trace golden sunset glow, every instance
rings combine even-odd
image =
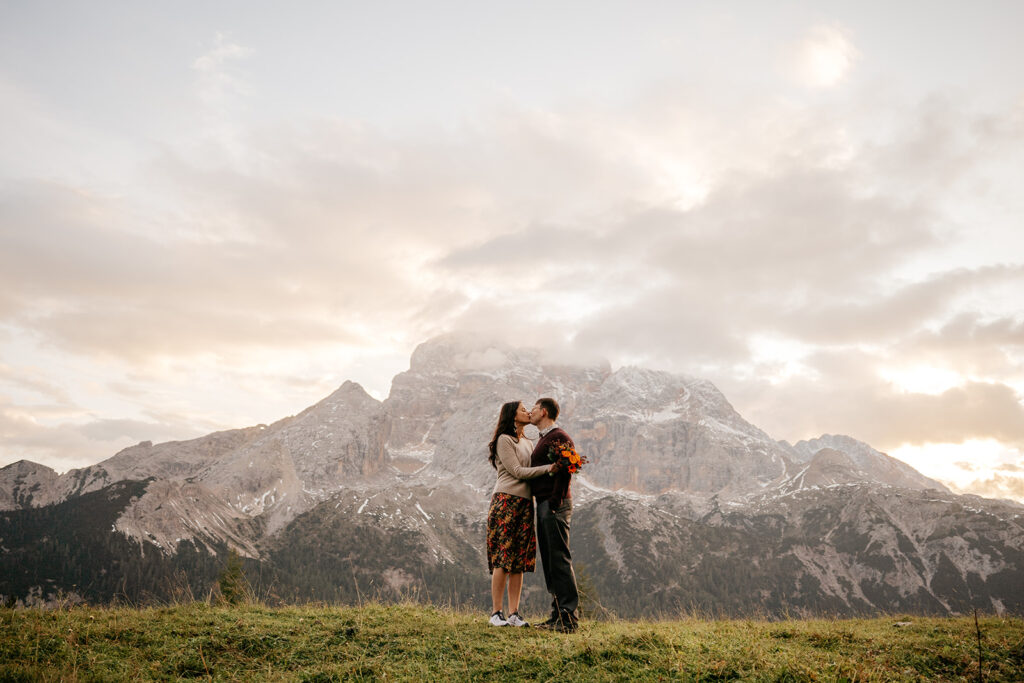
[[[1020,465],[1024,456],[1020,449],[1007,447],[993,439],[974,439],[957,444],[947,443],[915,445],[904,445],[888,453],[951,487],[958,492],[972,492],[989,497],[1004,498],[1019,500],[1024,498],[1024,479],[1020,476],[1024,469]]]
[[[967,380],[954,371],[926,366],[912,366],[900,368],[883,370],[880,374],[886,381],[891,383],[896,390],[906,393],[916,393],[933,395],[940,394],[951,388],[962,385]]]
[[[797,69],[806,84],[815,87],[831,87],[836,85],[846,76],[860,54],[841,29],[834,26],[815,26],[806,36],[799,48]]]

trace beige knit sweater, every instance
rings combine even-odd
[[[528,467],[534,446],[530,440],[524,437],[519,439],[518,444],[511,436],[502,434],[498,439],[496,464],[497,470],[497,480],[493,493],[505,493],[525,498],[531,498],[531,492],[526,480],[547,474],[551,469],[552,465],[544,465],[536,467]]]

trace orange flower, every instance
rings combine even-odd
[[[576,451],[574,447],[566,443],[559,443],[550,446],[548,457],[551,462],[562,460],[566,460],[566,471],[572,474],[580,470],[582,466],[588,462],[587,459],[579,455]]]

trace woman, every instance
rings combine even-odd
[[[497,472],[497,480],[492,497],[488,518],[487,552],[489,569],[492,574],[492,612],[489,622],[492,626],[529,626],[518,613],[524,571],[533,572],[536,565],[536,542],[534,530],[534,512],[531,494],[526,480],[552,472],[553,465],[528,467],[534,444],[523,436],[523,428],[530,422],[529,413],[521,402],[510,402],[502,405],[493,438],[489,444],[489,460]],[[505,617],[501,607],[507,584],[509,616]]]

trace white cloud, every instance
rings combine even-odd
[[[244,130],[243,120],[248,100],[254,92],[241,66],[253,53],[252,49],[238,44],[225,32],[216,32],[212,47],[193,61],[191,66],[195,74],[195,96],[198,100],[198,121],[206,140],[198,143],[201,148],[212,142],[236,158],[245,154],[244,143],[239,139]],[[194,135],[186,134],[174,146],[178,148],[196,145]]]
[[[987,479],[978,479],[967,482],[950,482],[954,491],[982,496],[990,498],[1000,498],[1024,502],[1024,476],[1010,476],[995,474]]]
[[[33,407],[23,408],[5,401],[0,402],[0,466],[23,459],[41,463],[60,471],[86,466],[107,458],[123,448],[143,440],[165,441],[198,437],[203,433],[194,422],[181,421],[172,423],[142,420],[94,418],[77,421],[64,421],[48,424],[36,419],[40,412]]]
[[[185,153],[166,151],[138,170],[137,193],[105,193],[85,183],[15,181],[0,186],[0,329],[87,375],[98,360],[112,376],[136,377],[76,401],[93,409],[96,401],[118,406],[90,418],[102,425],[82,432],[83,421],[49,420],[38,433],[94,454],[98,432],[127,423],[125,439],[185,427],[207,408],[221,426],[243,426],[299,410],[354,374],[381,395],[417,341],[451,329],[511,329],[509,342],[536,343],[552,338],[589,355],[710,376],[750,420],[783,439],[844,432],[880,446],[987,437],[1018,444],[1024,361],[1020,354],[1022,266],[1009,252],[1002,262],[962,267],[954,251],[973,236],[949,217],[949,193],[992,171],[992,159],[1005,159],[1018,111],[971,116],[939,97],[907,110],[839,109],[765,97],[740,112],[689,92],[615,108],[568,105],[555,111],[514,106],[453,127],[385,131],[369,124],[328,118],[246,128],[233,120],[230,139],[208,139]],[[243,77],[234,70],[248,51],[224,36],[193,67],[211,103],[245,92]],[[127,398],[147,395],[145,411],[168,406],[182,421],[124,412]],[[222,403],[189,412],[188,383]],[[945,382],[927,386],[915,379],[915,368],[943,369]],[[852,48],[827,31],[810,35],[850,58]],[[929,257],[942,267],[908,277],[905,264]],[[30,377],[38,389],[61,385],[61,371]],[[976,305],[999,299],[1001,310]]]
[[[232,95],[244,94],[249,90],[244,82],[233,70],[234,64],[249,57],[254,51],[237,43],[224,33],[219,31],[214,36],[213,46],[206,52],[195,59],[191,67],[198,73],[200,90],[203,96],[212,102],[220,102]]]
[[[860,52],[854,44],[848,30],[836,24],[812,26],[796,45],[792,46],[787,60],[790,72],[803,85],[813,88],[828,88],[836,86],[843,81],[861,56]]]

